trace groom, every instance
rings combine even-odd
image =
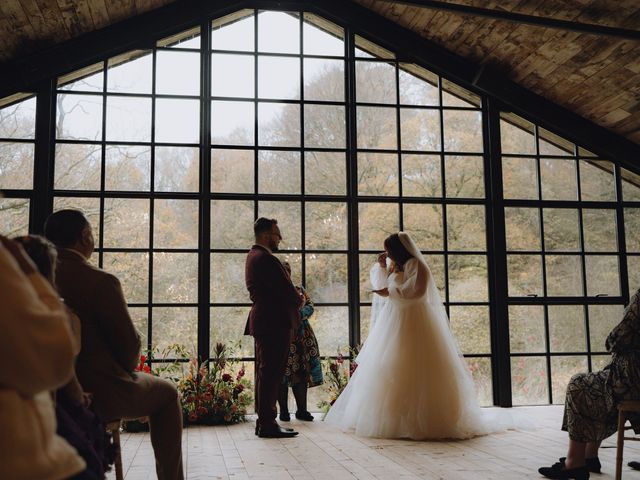
[[[255,242],[246,259],[245,274],[246,285],[253,303],[244,332],[254,337],[256,369],[255,402],[258,419],[255,433],[261,437],[270,438],[293,437],[299,433],[289,429],[281,428],[276,422],[276,402],[280,385],[283,379],[289,349],[293,331],[298,328],[300,321],[299,309],[303,303],[303,299],[298,293],[281,263],[273,254],[277,249],[282,238],[276,219],[258,218],[254,224]]]

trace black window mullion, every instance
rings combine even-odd
[[[147,328],[148,332],[147,341],[147,348],[151,353],[153,346],[153,282],[154,260],[155,255],[154,246],[155,188],[155,127],[156,115],[155,117],[156,107],[155,95],[156,89],[156,72],[157,57],[155,48],[152,54],[152,96],[151,113],[152,117],[151,126],[150,170],[150,180],[149,219],[149,265],[148,288],[148,313]]]
[[[29,210],[29,232],[36,233],[42,233],[46,219],[53,209],[53,190],[55,163],[56,99],[58,95],[55,91],[57,81],[53,79],[45,82],[37,89],[36,106],[33,180],[32,191],[29,196],[30,201]]]

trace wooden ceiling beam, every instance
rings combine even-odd
[[[640,31],[629,29],[570,21],[513,12],[502,10],[490,9],[434,0],[377,0],[385,3],[398,4],[428,9],[448,11],[461,14],[476,16],[548,28],[558,29],[594,35],[615,37],[620,39],[640,41]]]

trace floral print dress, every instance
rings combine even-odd
[[[612,355],[611,362],[601,371],[574,375],[567,386],[564,416],[562,430],[567,431],[571,439],[580,442],[598,442],[612,435],[617,429],[617,404],[622,400],[632,399],[636,400],[640,399],[640,289],[632,297],[624,313],[622,321],[611,331],[606,341],[606,348]],[[636,433],[640,433],[640,416],[630,418]]]
[[[309,322],[309,319],[314,312],[314,306],[307,292],[302,287],[299,287],[306,301],[300,310],[301,318],[301,324],[297,332],[295,333],[290,346],[283,383],[289,386],[304,383],[309,387],[317,386],[323,383],[323,376],[318,345],[317,339]]]

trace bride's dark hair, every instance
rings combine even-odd
[[[409,251],[405,248],[400,239],[398,233],[391,235],[385,239],[384,246],[388,253],[390,258],[400,266],[404,266],[405,263],[413,257]]]

